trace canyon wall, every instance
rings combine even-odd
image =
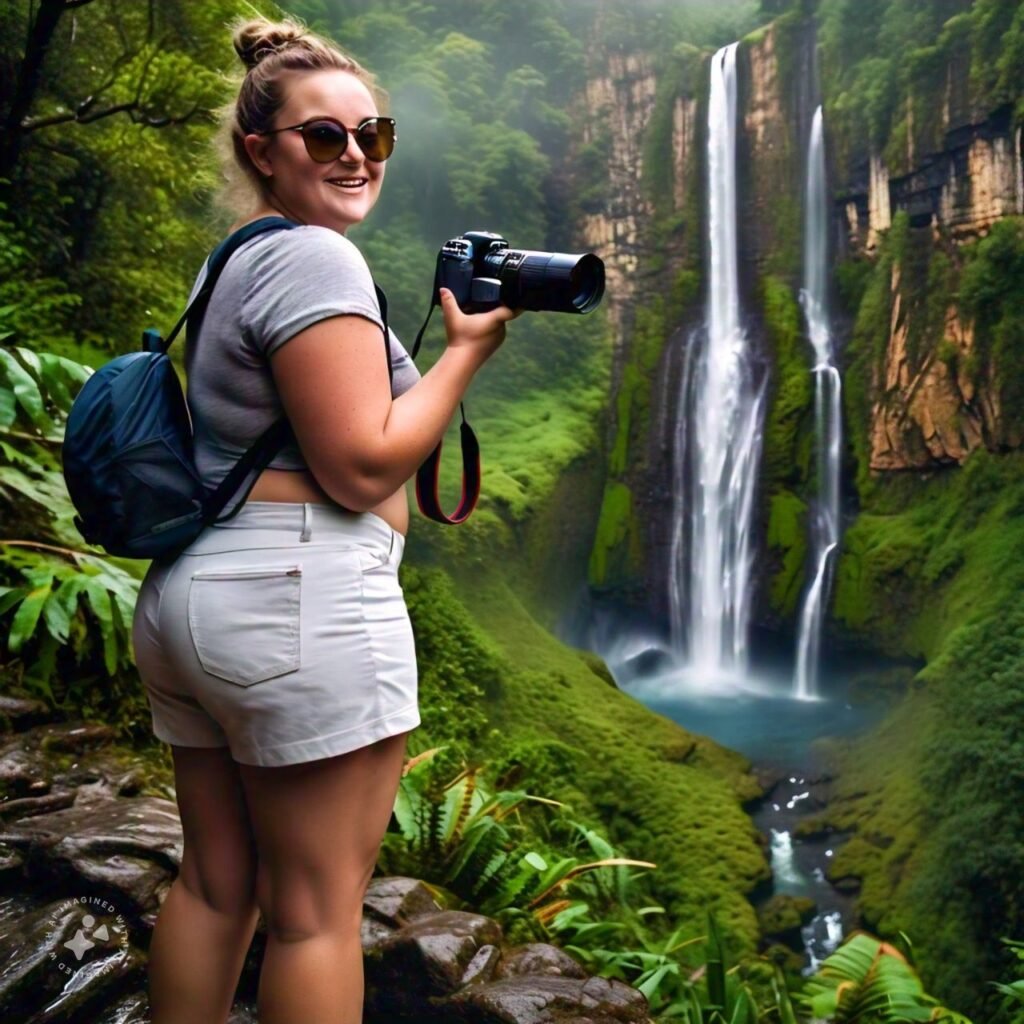
[[[995,226],[1024,211],[1024,168],[1021,133],[1009,104],[990,110],[970,94],[970,65],[955,46],[933,77],[944,82],[941,101],[908,102],[898,140],[885,145],[830,138],[828,74],[820,75],[814,22],[790,12],[742,40],[738,56],[740,115],[738,140],[742,297],[745,319],[768,390],[762,483],[758,497],[758,620],[771,628],[792,620],[804,574],[806,514],[812,468],[810,353],[798,300],[802,277],[804,151],[814,108],[823,101],[834,213],[831,245],[837,270],[834,319],[844,375],[852,375],[847,414],[852,450],[863,473],[931,471],[962,463],[979,446],[997,452],[1020,446],[1024,438],[1008,376],[1013,352],[997,343],[959,296],[961,277]],[[706,100],[709,54],[678,46],[670,60],[639,53],[595,51],[583,103],[595,116],[586,141],[603,147],[611,159],[607,189],[584,220],[585,240],[607,261],[609,306],[616,331],[613,406],[608,429],[609,473],[591,565],[590,585],[664,620],[673,513],[671,487],[679,386],[689,339],[703,313]],[[919,109],[930,102],[937,110],[927,125]],[[859,308],[866,292],[873,296],[872,309]],[[842,294],[846,280],[855,281],[854,295]]]

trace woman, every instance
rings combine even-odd
[[[198,467],[211,487],[282,410],[297,438],[263,470],[239,514],[206,530],[171,564],[152,563],[141,590],[133,627],[137,663],[148,693],[156,736],[172,744],[176,789],[185,840],[180,873],[163,902],[150,947],[149,987],[153,1024],[225,1021],[260,911],[269,935],[258,988],[260,1024],[355,1024],[362,1019],[363,981],[360,930],[362,902],[393,807],[409,732],[419,724],[414,640],[397,574],[408,526],[407,482],[439,441],[475,373],[501,344],[512,309],[464,316],[448,291],[441,294],[448,347],[422,379],[395,337],[390,338],[395,379],[390,390],[379,306],[365,261],[344,233],[367,216],[378,198],[390,149],[390,125],[377,108],[383,97],[364,68],[296,23],[258,20],[236,26],[234,44],[248,71],[225,121],[233,161],[250,190],[249,210],[233,227],[270,215],[286,217],[299,226],[256,236],[233,255],[215,288],[200,334],[185,356]]]

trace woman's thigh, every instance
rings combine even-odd
[[[181,880],[192,893],[218,912],[232,914],[248,912],[254,905],[256,880],[256,848],[238,767],[227,748],[198,748],[172,745],[176,795],[184,836],[184,850],[180,872]]]
[[[382,839],[391,816],[405,758],[407,733],[400,733],[346,753],[301,764],[272,767],[238,765],[258,850],[257,900],[270,930],[282,939],[300,939],[359,924],[364,893],[373,873]]]

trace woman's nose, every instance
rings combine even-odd
[[[358,143],[354,132],[349,130],[346,132],[347,138],[347,142],[346,147],[340,156],[340,159],[347,163],[361,163],[364,158],[364,154]]]

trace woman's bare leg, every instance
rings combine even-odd
[[[185,839],[182,866],[160,909],[150,943],[148,977],[152,1024],[223,1024],[228,1018],[239,977],[259,917],[255,898],[256,854],[237,766],[226,748],[194,748],[173,746],[176,793]]]
[[[407,732],[338,756],[292,766],[268,768],[239,765],[258,847],[257,899],[266,923],[268,940],[259,982],[258,1011],[261,1024],[361,1024],[364,984],[360,928],[363,900],[394,805],[405,754]]]

